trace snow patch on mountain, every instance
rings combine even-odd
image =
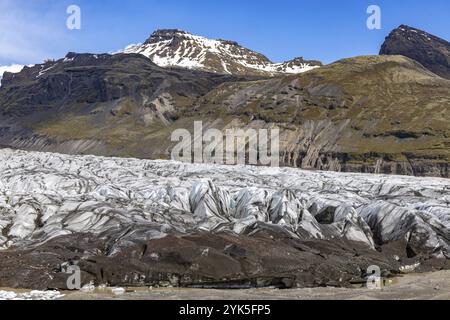
[[[306,61],[301,58],[297,58],[293,60],[281,63],[273,63],[268,58],[261,54],[248,49],[241,46],[235,42],[223,40],[214,40],[191,34],[187,32],[179,30],[158,30],[152,34],[150,38],[143,44],[130,45],[120,52],[123,53],[130,53],[141,54],[151,59],[153,62],[162,67],[176,67],[201,70],[219,73],[247,75],[267,75],[290,74],[302,73],[311,70],[320,66],[320,62],[316,61]]]

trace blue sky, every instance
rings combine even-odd
[[[377,54],[385,36],[395,27],[405,24],[422,29],[448,40],[450,39],[450,0],[339,0],[192,0],[0,0],[0,65],[41,63],[45,58],[61,58],[69,51],[98,53],[116,51],[131,43],[143,42],[157,28],[179,28],[204,36],[238,41],[242,45],[267,55],[271,60],[278,62],[301,56],[310,59],[318,59],[327,63],[346,57],[370,54]],[[380,5],[382,12],[382,30],[368,30],[366,26],[366,8],[372,4]],[[82,11],[82,29],[70,31],[66,28],[67,8],[71,4],[79,5]]]

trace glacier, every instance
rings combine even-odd
[[[113,241],[104,255],[117,258],[132,243],[166,241],[175,235],[179,237],[201,234],[218,235],[214,242],[229,237],[257,237],[257,233],[268,232],[270,239],[280,237],[300,248],[300,243],[345,242],[350,249],[364,247],[375,255],[386,245],[401,243],[405,258],[411,264],[427,259],[448,259],[450,255],[450,184],[448,179],[309,171],[287,168],[280,168],[183,163],[174,161],[79,156],[0,149],[0,252],[17,252],[21,250],[38,250],[60,239],[73,239],[79,235],[93,236],[96,240]],[[149,259],[158,260],[162,252],[147,252],[148,243],[141,254],[149,254]],[[211,245],[202,244],[202,256],[208,256]],[[223,250],[230,249],[228,243]]]

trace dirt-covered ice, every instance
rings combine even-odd
[[[185,284],[197,285],[210,281],[216,286],[231,282],[238,286],[257,284],[272,284],[280,266],[292,263],[275,281],[289,287],[296,284],[321,285],[321,279],[300,280],[303,267],[313,273],[318,264],[330,262],[329,269],[340,271],[326,280],[337,285],[349,282],[357,273],[362,278],[367,264],[378,262],[383,270],[390,271],[419,265],[429,259],[447,260],[450,254],[450,183],[447,179],[304,171],[295,169],[213,165],[87,156],[75,156],[1,149],[0,154],[0,244],[0,254],[9,254],[11,263],[20,256],[31,264],[40,263],[34,252],[41,250],[49,255],[40,254],[48,266],[43,272],[60,268],[65,258],[68,263],[95,263],[99,266],[85,272],[96,282],[113,281],[115,285],[155,282],[157,278],[176,285]],[[111,271],[115,276],[105,276],[105,266],[114,262],[130,262],[132,266],[119,265],[124,269]],[[350,255],[353,250],[358,254],[347,263],[354,263],[355,270],[348,270],[341,258]],[[29,278],[5,283],[14,286],[33,282]],[[277,266],[270,272],[257,273],[263,266]],[[274,254],[265,256],[260,247],[273,250]],[[195,268],[208,268],[202,263],[212,264],[212,270],[199,271]],[[169,265],[170,274],[162,275],[162,270]],[[36,284],[36,288],[48,283],[40,279]],[[0,286],[8,277],[0,274]],[[70,249],[69,242],[79,247]],[[9,262],[2,261],[4,268]],[[314,259],[306,256],[313,253]]]

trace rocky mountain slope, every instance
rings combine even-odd
[[[136,145],[142,137],[159,127],[165,127],[177,120],[178,108],[192,106],[192,101],[205,94],[221,83],[228,81],[238,81],[238,77],[182,69],[174,70],[159,67],[143,56],[135,54],[101,55],[69,53],[65,58],[30,67],[26,67],[18,74],[6,73],[0,91],[0,145],[40,150],[52,150],[71,153],[86,152],[105,154],[127,154],[130,140]],[[41,131],[51,128],[55,131],[47,135]],[[56,123],[62,124],[58,129]]]
[[[415,61],[403,56],[374,56],[350,58],[303,73],[273,77],[237,76],[179,68],[159,67],[144,55],[131,53],[110,55],[70,54],[60,60],[25,68],[17,74],[6,73],[0,91],[0,145],[30,150],[154,159],[169,159],[174,145],[171,141],[171,133],[178,128],[193,130],[194,121],[203,121],[204,129],[215,128],[224,131],[229,128],[280,128],[281,148],[281,165],[312,169],[450,177],[450,81],[436,75]]]
[[[150,58],[153,62],[162,67],[178,67],[227,74],[242,75],[257,75],[270,76],[291,73],[301,73],[312,69],[322,65],[319,61],[307,61],[302,58],[297,58],[293,60],[282,63],[273,63],[268,58],[261,54],[240,46],[237,42],[222,40],[212,40],[204,37],[193,35],[185,31],[173,29],[167,30],[158,30],[151,35],[151,37],[142,44],[136,45],[132,45],[126,48],[122,53],[138,53]]]
[[[283,160],[284,164],[297,167],[330,170],[422,175],[449,176],[450,136],[450,82],[433,74],[418,63],[403,56],[370,56],[346,59],[303,74],[268,80],[224,84],[199,100],[199,112],[205,115],[214,114],[214,119],[219,117],[237,120],[240,127],[266,127],[276,123],[283,129],[281,135]]]
[[[384,55],[402,55],[408,57],[417,61],[430,70],[438,75],[447,79],[450,79],[450,43],[445,40],[418,29],[413,28],[402,24],[400,27],[392,31],[383,44],[380,53]]]
[[[412,271],[425,271],[447,268],[450,251],[450,189],[446,179],[312,172],[288,168],[267,168],[188,164],[177,162],[36,153],[3,149],[0,154],[0,287],[42,289],[67,287],[66,267],[77,264],[82,272],[82,284],[108,284],[112,286],[169,286],[227,288],[274,286],[282,288],[328,286],[346,287],[356,283],[365,283],[369,265],[378,265],[385,276]]]

